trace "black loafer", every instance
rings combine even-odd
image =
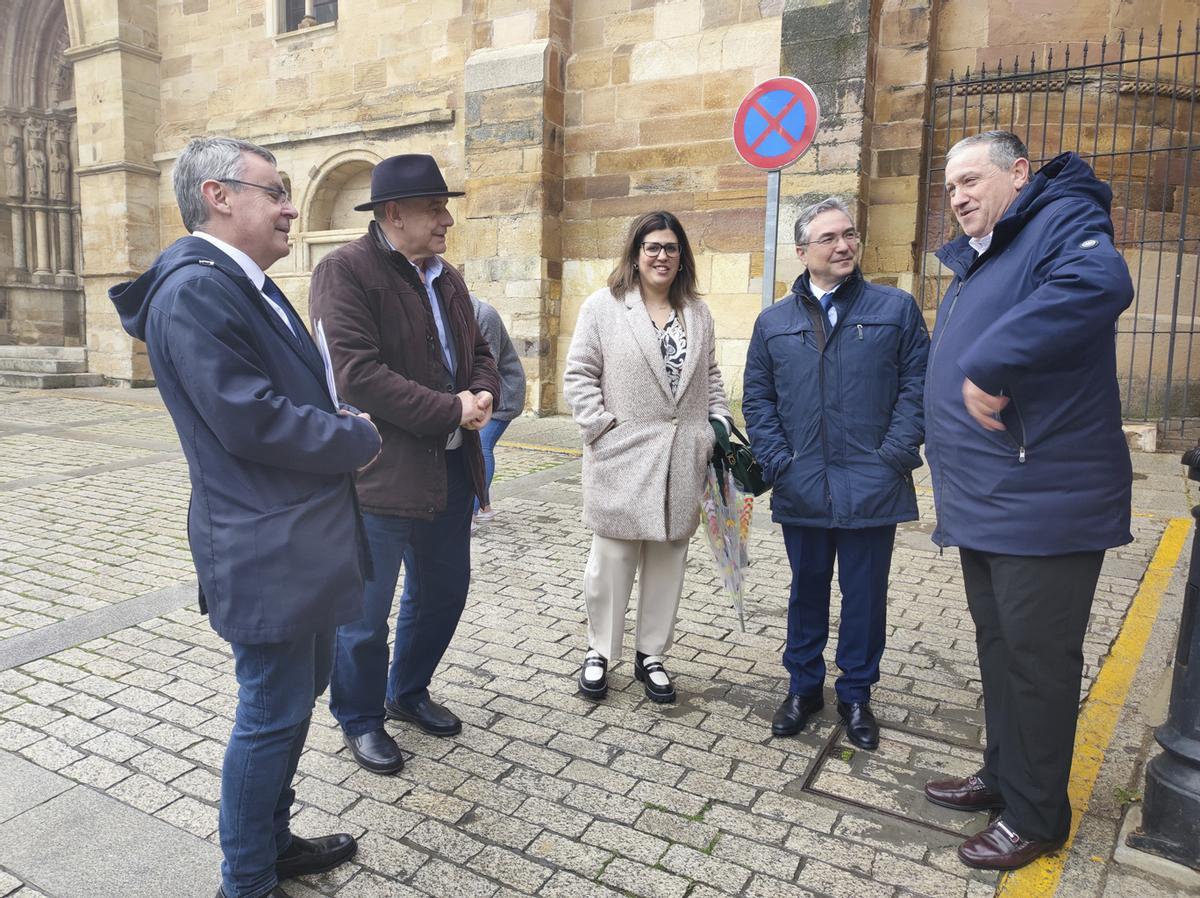
[[[401,703],[385,702],[385,713],[388,718],[412,723],[429,735],[440,737],[454,736],[461,731],[462,725],[459,718],[442,705],[427,697],[412,703]]]
[[[403,755],[395,741],[383,728],[353,737],[343,733],[344,741],[357,763],[366,770],[383,775],[392,775],[403,769],[404,763]]]
[[[658,657],[637,652],[635,657],[634,670],[635,678],[644,684],[645,695],[652,701],[658,703],[672,703],[676,701],[676,692],[662,662]],[[659,685],[650,678],[653,673],[661,673],[669,679],[666,685]]]
[[[350,834],[341,833],[310,840],[293,835],[292,841],[287,850],[278,856],[275,867],[277,877],[280,881],[296,877],[316,874],[330,870],[353,857],[357,849],[357,841]]]
[[[805,726],[810,715],[817,713],[824,707],[823,695],[805,696],[796,692],[790,692],[775,713],[772,723],[772,734],[776,736],[791,736],[801,731]]]
[[[608,691],[607,670],[607,660],[595,650],[589,650],[585,657],[578,679],[579,691],[584,697],[594,700],[604,699]],[[587,678],[588,671],[600,670],[600,679]]]
[[[845,724],[847,738],[854,745],[865,750],[873,750],[878,747],[879,739],[879,728],[868,702],[854,702],[848,703],[838,700],[838,711]]]

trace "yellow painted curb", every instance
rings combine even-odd
[[[1188,536],[1191,518],[1174,518],[1169,521],[1127,614],[1119,634],[1080,710],[1069,788],[1072,811],[1072,825],[1067,844],[1060,850],[1016,871],[1004,875],[997,884],[996,898],[1051,898],[1056,894],[1071,845],[1087,808],[1110,741],[1159,610],[1161,599],[1169,584]]]
[[[572,448],[517,442],[513,442],[502,440],[497,445],[502,447],[565,455],[576,457],[583,455],[581,450]]]

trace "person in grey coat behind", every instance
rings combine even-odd
[[[488,303],[472,295],[471,300],[476,320],[497,364],[501,379],[501,393],[490,421],[480,432],[488,493],[487,504],[481,507],[477,498],[472,529],[493,519],[496,514],[491,506],[490,489],[495,469],[494,449],[510,422],[522,413],[525,404],[526,380],[524,369],[498,311]]]
[[[699,523],[699,501],[716,438],[709,419],[722,419],[728,428],[730,414],[716,358],[713,318],[697,292],[695,261],[682,224],[669,212],[651,212],[632,222],[623,253],[605,287],[589,297],[581,308],[564,372],[564,394],[584,438],[583,471],[584,522],[595,533],[583,580],[588,620],[588,648],[578,680],[582,695],[599,700],[607,693],[607,666],[621,655],[626,610],[636,574],[640,582],[634,673],[651,701],[672,703],[677,695],[662,661],[672,642],[676,613],[682,591],[689,539]]]

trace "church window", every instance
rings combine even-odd
[[[319,25],[335,22],[337,18],[338,0],[277,0],[282,8],[280,19],[282,25],[281,32],[292,32]]]

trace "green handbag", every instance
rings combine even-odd
[[[749,444],[749,440],[736,427],[732,425],[732,435],[726,431],[724,422],[714,419],[710,419],[717,441],[717,448],[713,457],[713,462],[718,474],[718,483],[723,482],[723,470],[729,470],[735,483],[742,492],[758,496],[770,489],[765,480],[762,468],[755,458]]]

